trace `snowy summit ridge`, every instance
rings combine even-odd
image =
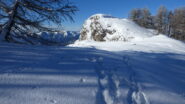
[[[80,40],[86,40],[103,41],[129,41],[133,39],[140,39],[153,36],[155,34],[150,31],[146,29],[139,26],[132,21],[128,19],[122,19],[114,17],[109,15],[101,14],[97,14],[93,15],[86,20],[82,28],[81,33]]]

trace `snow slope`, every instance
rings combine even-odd
[[[135,39],[133,39],[127,42],[119,41],[115,42],[111,41],[101,42],[97,42],[87,39],[83,41],[77,41],[73,44],[65,47],[57,46],[41,46],[22,45],[0,42],[0,104],[185,104],[185,45],[184,43],[167,37],[162,35],[154,36],[150,36],[154,34],[132,23],[127,24],[129,29],[128,36],[134,36]],[[143,36],[142,33],[135,31],[144,31]],[[110,17],[115,22],[117,19]]]
[[[110,75],[111,78],[115,76],[117,80],[113,79],[115,84],[119,82],[119,87],[117,89],[119,93],[118,96],[125,96],[117,99],[126,99],[126,102],[122,101],[118,103],[113,100],[107,102],[112,102],[107,104],[185,104],[185,66],[184,68],[185,62],[185,45],[184,43],[167,37],[163,35],[159,35],[139,40],[133,40],[129,42],[103,42],[81,41],[77,41],[75,44],[69,45],[73,47],[93,48],[110,52],[113,54],[109,55],[106,55],[106,57],[116,57],[118,62],[111,60],[105,60],[103,63],[104,67],[99,69],[108,70],[106,75]],[[129,87],[127,93],[123,92],[128,88],[125,89],[125,86]],[[107,62],[105,61],[110,61],[109,63]],[[113,95],[116,96],[118,95]]]
[[[147,38],[137,40],[133,40],[128,42],[116,41],[118,42],[98,42],[85,40],[83,41],[79,40],[69,46],[76,47],[90,47],[88,48],[94,47],[98,49],[109,51],[119,52],[120,51],[137,51],[151,53],[184,53],[185,51],[184,49],[185,47],[184,43],[180,41],[170,38],[161,34],[162,35],[158,35]]]
[[[113,17],[108,15],[102,14],[96,14],[88,18],[85,22],[81,31],[81,40],[90,40],[88,41],[96,40],[92,38],[94,37],[93,36],[95,31],[99,31],[99,33],[95,33],[95,35],[105,35],[104,40],[107,41],[129,41],[133,39],[141,39],[153,36],[154,34],[154,33],[139,26],[132,21],[128,19],[122,19]]]
[[[77,42],[71,46],[66,47],[52,46],[35,46],[19,45],[7,43],[0,43],[0,103],[3,104],[74,104],[185,104],[185,67],[184,69],[185,61],[185,47],[184,43],[162,36],[152,37],[144,41],[126,42],[97,42],[85,43],[85,40],[81,43]]]
[[[94,63],[89,60],[91,54],[84,54],[85,52],[89,52],[93,54],[95,53],[95,50],[84,49],[76,48],[69,48],[42,46],[17,45],[14,44],[0,43],[0,100],[0,104],[96,104],[96,92],[98,88],[97,80],[97,76],[94,70]]]

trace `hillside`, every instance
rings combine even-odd
[[[81,35],[80,39],[83,40],[87,40],[104,41],[129,41],[133,39],[141,39],[153,36],[154,34],[154,33],[141,27],[137,25],[132,21],[128,19],[121,19],[113,17],[108,15],[101,14],[97,14],[88,18],[85,22],[83,26],[81,31]]]

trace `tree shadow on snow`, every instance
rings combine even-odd
[[[114,53],[93,48],[85,48],[63,47],[58,47],[36,46],[17,45],[13,45],[8,46],[4,44],[0,44],[0,80],[0,89],[23,89],[52,88],[56,89],[87,88],[97,89],[98,85],[96,81],[97,77],[97,74],[95,69],[98,63],[96,62],[100,59],[103,59],[104,65],[107,70],[111,70],[114,68],[121,68],[122,72],[117,75],[128,77],[129,77],[127,71],[124,71],[129,69],[124,63],[124,59],[125,57],[129,58],[129,62],[133,70],[137,74],[133,77],[135,77],[137,82],[142,83],[141,87],[146,90],[161,89],[172,92],[177,93],[185,93],[185,67],[184,69],[185,61],[185,55],[181,54],[167,53],[156,53],[134,52],[126,51]],[[124,81],[120,85],[121,88],[127,86]]]

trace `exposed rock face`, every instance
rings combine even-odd
[[[127,19],[121,19],[106,15],[102,14],[96,14],[87,19],[84,24],[81,30],[80,35],[80,40],[85,40],[102,41],[128,41],[134,38],[141,38],[145,37],[152,36],[152,33],[143,28],[140,27],[133,22]]]
[[[99,20],[100,20],[101,16],[102,15],[98,15],[90,17],[91,24],[90,22],[89,26],[88,28],[87,23],[84,25],[80,33],[81,35],[80,39],[83,40],[85,40],[89,37],[87,37],[90,32],[91,36],[90,38],[96,41],[105,41],[104,38],[107,34],[111,34],[111,35],[116,32],[115,30],[111,30],[103,28],[103,27]],[[110,27],[109,25],[108,27]]]

